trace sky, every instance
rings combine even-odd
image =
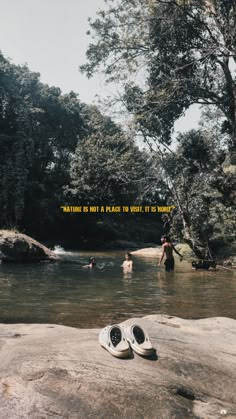
[[[116,86],[105,85],[103,75],[97,75],[89,80],[79,72],[79,65],[86,63],[85,53],[91,38],[85,33],[89,28],[88,17],[96,17],[96,11],[104,8],[104,0],[6,0],[0,0],[0,49],[5,57],[9,58],[15,64],[22,64],[27,63],[31,71],[39,72],[43,83],[60,87],[64,94],[72,90],[79,94],[81,101],[88,103],[96,103],[96,95],[103,97],[110,95],[116,90]],[[200,115],[199,107],[194,106],[187,112],[185,117],[178,120],[175,125],[175,131],[185,131],[192,128],[196,128]]]

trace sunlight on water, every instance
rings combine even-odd
[[[186,262],[178,263],[176,258],[176,271],[172,273],[165,273],[163,268],[157,268],[157,260],[152,258],[133,258],[134,268],[132,273],[124,273],[121,267],[124,257],[124,252],[119,251],[107,252],[66,252],[59,248],[64,262],[54,264],[42,263],[33,265],[5,264],[0,265],[0,301],[1,307],[0,322],[21,323],[55,323],[78,327],[101,327],[107,324],[118,322],[134,316],[140,317],[150,314],[162,313],[187,318],[196,318],[220,316],[236,318],[236,277],[228,272],[193,271],[190,264]],[[97,258],[97,266],[93,269],[83,268],[91,256]]]

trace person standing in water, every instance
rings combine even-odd
[[[183,256],[179,253],[171,242],[168,236],[164,236],[161,238],[162,246],[162,253],[158,266],[161,266],[162,261],[165,256],[165,263],[164,261],[165,267],[165,271],[168,272],[174,271],[174,267],[175,261],[173,255],[173,251],[180,256],[180,261],[182,261]]]
[[[125,255],[125,259],[122,265],[120,266],[122,266],[124,271],[127,272],[131,272],[133,267],[133,262],[131,258],[132,257],[130,253],[128,251]]]

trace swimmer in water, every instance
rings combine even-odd
[[[96,265],[96,259],[93,257],[92,256],[89,260],[89,264],[88,265],[84,265],[83,268],[89,268],[91,269],[95,267]]]
[[[121,266],[125,272],[132,272],[133,264],[133,262],[131,258],[133,257],[131,255],[128,251],[125,255],[125,259],[122,265]]]

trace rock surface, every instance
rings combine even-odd
[[[56,254],[45,246],[41,244],[37,241],[26,235],[13,231],[4,230],[0,230],[0,254],[2,261],[11,262],[36,262],[45,260],[54,262],[60,259]]]
[[[143,248],[138,250],[132,251],[130,253],[135,256],[144,257],[158,257],[160,256],[162,252],[161,247],[149,247],[147,248]]]
[[[135,354],[131,359],[118,359],[99,346],[98,339],[99,330],[93,329],[89,330],[53,325],[27,325],[23,324],[13,325],[0,324],[0,417],[12,419],[26,418],[33,419],[55,418],[60,419],[85,419],[89,418],[104,419],[119,418],[144,419],[187,419],[191,418],[214,419],[225,417],[236,418],[236,321],[228,318],[215,318],[200,320],[186,320],[153,314],[142,319],[130,319],[124,323],[138,323],[145,327],[156,350],[156,356],[151,359],[145,359]]]
[[[179,243],[175,246],[179,253],[183,255],[184,259],[189,261],[192,260],[196,260],[196,257],[193,252],[189,245],[185,243]]]
[[[162,252],[161,246],[157,247],[150,247],[144,248],[130,252],[132,255],[142,257],[153,257],[153,258],[161,256]],[[193,253],[191,249],[187,244],[183,243],[180,243],[175,246],[178,251],[182,254],[185,260],[191,260],[193,256]]]

